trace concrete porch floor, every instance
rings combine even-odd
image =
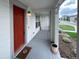
[[[47,30],[43,30],[45,31],[41,31],[37,33],[37,34],[27,46],[33,47],[32,48],[32,49],[30,53],[28,55],[26,59],[61,59],[59,51],[55,56],[51,51],[50,48],[51,45],[50,40],[50,32]]]

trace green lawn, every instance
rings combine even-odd
[[[60,25],[60,28],[64,30],[68,30],[75,31],[75,28],[73,26],[65,25]]]
[[[73,38],[77,38],[77,33],[73,32],[65,32]]]

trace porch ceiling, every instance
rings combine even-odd
[[[54,8],[59,0],[19,0],[19,1],[28,6],[32,8],[33,9],[41,9],[44,8],[42,9],[46,8],[44,9],[49,8]]]
[[[17,0],[19,1],[28,7],[30,7],[33,11],[34,12],[41,15],[49,15],[50,11],[51,8],[55,8],[60,6],[60,3],[61,5],[64,0]]]

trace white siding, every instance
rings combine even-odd
[[[10,36],[10,9],[9,0],[0,0],[0,51],[1,55],[0,53],[0,59],[11,59],[10,46],[10,39],[11,41]]]
[[[36,28],[36,19],[35,14],[32,14],[32,16],[27,16],[26,26],[27,24],[26,29],[26,36],[27,34],[26,39],[27,45],[29,43],[36,34],[40,29],[40,27]]]
[[[40,19],[41,26],[41,30],[49,30],[49,16],[41,16]]]

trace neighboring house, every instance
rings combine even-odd
[[[69,21],[71,23],[77,23],[77,15],[73,15],[71,16],[61,16],[63,17],[59,18],[59,21]]]
[[[69,16],[63,16],[59,19],[62,21],[69,21]]]
[[[70,22],[75,23],[77,23],[77,15],[68,16],[70,17]]]

